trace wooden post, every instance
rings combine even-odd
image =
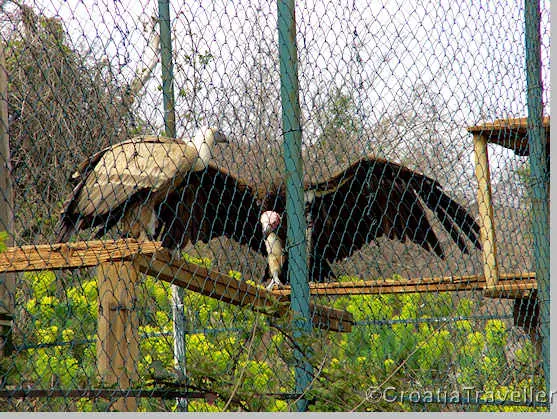
[[[7,231],[10,235],[4,244],[8,246],[13,245],[13,240],[11,235],[13,232],[13,199],[11,179],[11,168],[9,146],[8,121],[8,85],[7,72],[4,54],[4,44],[0,39],[0,231]],[[15,279],[15,274],[11,273],[0,274],[0,357],[4,356],[4,351],[5,345],[9,343],[9,337],[14,309]]]
[[[139,355],[138,318],[135,310],[137,301],[136,290],[139,273],[134,263],[127,260],[127,262],[107,262],[98,266],[97,274],[99,297],[97,353],[97,364],[103,387],[113,387],[117,389],[129,389],[137,381],[138,375],[137,367],[139,362]],[[117,411],[137,411],[136,397],[119,398],[113,405],[113,409]]]
[[[496,287],[498,282],[499,275],[498,271],[496,242],[492,200],[491,186],[487,146],[487,137],[480,133],[474,133],[473,137],[475,161],[476,161],[475,170],[478,186],[477,200],[478,200],[480,234],[482,245],[483,260],[486,285],[484,293],[490,296],[495,292],[499,292]]]

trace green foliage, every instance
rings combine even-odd
[[[410,403],[401,401],[370,400],[361,404],[368,389],[375,387],[396,389],[397,393],[443,389],[447,391],[459,390],[464,393],[470,388],[484,393],[501,391],[501,383],[510,381],[524,390],[528,377],[536,371],[534,352],[526,349],[517,352],[515,362],[520,364],[520,370],[505,358],[505,349],[508,339],[508,325],[500,320],[488,320],[482,328],[468,320],[445,322],[433,319],[470,316],[473,312],[474,301],[462,297],[454,308],[452,300],[454,296],[448,293],[438,294],[364,295],[338,298],[334,307],[347,309],[361,325],[353,328],[352,333],[335,335],[333,347],[315,347],[315,359],[330,359],[310,393],[318,400],[311,408],[316,411],[343,410],[354,408],[361,410],[415,410]],[[508,377],[508,370],[521,371],[520,376]],[[435,410],[439,405],[431,404],[425,408]],[[541,383],[536,383],[533,388],[542,389]],[[498,407],[489,410],[502,410]]]
[[[8,238],[8,233],[5,231],[0,231],[0,253],[4,252],[5,251],[7,247],[6,244],[5,244]]]
[[[182,258],[187,262],[199,265],[204,267],[208,269],[210,269],[212,265],[212,260],[208,258],[204,257],[198,257],[192,256],[187,253],[182,253]]]
[[[335,88],[331,92],[325,107],[324,116],[325,114],[325,122],[322,135],[323,139],[332,138],[341,136],[356,132],[360,129],[360,125],[357,121],[356,114],[356,106],[354,98],[348,93],[339,88]]]
[[[522,183],[527,186],[530,186],[531,180],[531,170],[529,165],[525,165],[516,169],[516,173],[517,173]]]
[[[543,388],[543,382],[536,373],[538,366],[531,343],[516,350],[514,360],[508,361],[504,351],[509,339],[509,325],[501,320],[474,321],[470,320],[444,321],[447,317],[465,317],[474,314],[476,302],[465,297],[453,302],[453,294],[364,295],[345,296],[320,302],[352,313],[357,323],[350,333],[325,333],[315,329],[311,339],[299,341],[312,347],[310,359],[316,375],[307,396],[312,402],[309,409],[317,411],[369,410],[412,411],[417,407],[408,401],[364,400],[371,388],[393,388],[393,393],[441,389],[447,391],[471,388],[480,392],[481,397],[499,400],[511,393]],[[294,387],[294,359],[290,326],[288,318],[272,320],[247,308],[232,306],[187,290],[184,299],[187,323],[186,348],[188,383],[191,389],[216,392],[218,397],[213,404],[203,400],[191,400],[190,411],[248,410],[253,411],[287,411],[295,409],[293,402],[266,395],[292,392]],[[17,386],[22,380],[37,388],[87,388],[98,386],[96,366],[96,344],[97,289],[95,278],[82,277],[58,278],[51,272],[26,273],[23,278],[32,296],[25,301],[25,315],[29,320],[24,324],[27,349],[20,349],[13,358],[14,366],[6,384]],[[133,386],[147,390],[184,382],[174,369],[170,285],[147,275],[139,285],[140,329],[140,357],[136,363],[140,378]],[[140,411],[175,410],[174,400],[140,398]],[[81,411],[96,411],[108,408],[107,402],[80,399],[73,402],[72,408]],[[525,410],[520,407],[474,406],[476,410]],[[55,399],[48,401],[49,410],[62,408],[62,401]],[[191,261],[210,267],[210,260],[185,256]],[[424,404],[422,408],[438,410],[439,404]],[[232,275],[241,280],[241,272],[230,271]]]
[[[24,287],[30,289],[32,297],[26,301],[22,315],[25,321],[21,325],[21,333],[24,338],[25,347],[16,341],[22,339],[16,334],[14,338],[17,350],[12,360],[12,367],[7,375],[7,384],[18,386],[22,381],[34,388],[59,388],[63,389],[86,388],[94,385],[96,373],[96,353],[94,344],[97,310],[97,296],[96,281],[84,277],[76,286],[69,287],[61,293],[63,286],[53,272],[35,272],[23,274]],[[49,410],[61,409],[64,405],[61,399],[48,399],[44,402],[49,406]],[[75,405],[87,410],[92,405],[82,400]]]

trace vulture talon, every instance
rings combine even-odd
[[[283,288],[285,286],[284,285],[280,280],[278,276],[278,273],[274,272],[273,277],[270,281],[266,288],[267,288],[268,291],[272,291],[275,287],[275,285],[277,289]]]

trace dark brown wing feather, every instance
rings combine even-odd
[[[91,219],[82,215],[76,211],[77,201],[82,191],[84,182],[96,166],[103,155],[110,147],[96,153],[83,161],[72,175],[69,180],[74,187],[72,191],[64,203],[61,214],[55,229],[56,238],[57,242],[67,242],[75,231],[92,226]]]
[[[409,240],[444,259],[445,254],[426,214],[425,207],[422,202],[437,215],[444,227],[461,250],[467,254],[466,236],[475,247],[479,249],[479,227],[473,219],[463,207],[444,193],[439,183],[434,180],[400,165],[383,159],[371,158],[364,158],[325,182],[306,186],[306,190],[314,190],[317,195],[310,208],[314,226],[312,233],[314,251],[312,257],[319,266],[325,263],[319,263],[319,257],[331,262],[338,261],[350,256],[364,245],[382,236],[404,242]]]
[[[479,226],[463,207],[444,193],[439,183],[428,177],[395,163],[383,159],[366,157],[323,182],[306,184],[304,188],[307,197],[314,196],[306,209],[310,214],[312,223],[310,261],[310,278],[314,281],[322,281],[334,274],[329,264],[345,259],[364,246],[383,236],[402,242],[411,241],[444,259],[445,254],[426,214],[426,207],[435,213],[451,237],[463,252],[468,252],[466,237],[479,249]],[[285,211],[284,187],[280,186],[264,201],[264,210],[273,209],[278,212]],[[278,235],[285,241],[286,222],[284,218]]]
[[[209,164],[205,170],[190,173],[182,184],[161,203],[158,209],[159,225],[162,231],[162,245],[172,249],[184,247],[190,241],[194,243],[201,241],[206,243],[213,238],[224,236],[248,246],[257,252],[265,254],[263,237],[259,223],[260,209],[256,190],[248,184],[213,164]]]

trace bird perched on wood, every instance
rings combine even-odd
[[[445,255],[440,243],[426,215],[426,208],[431,209],[452,239],[464,253],[468,253],[467,237],[475,248],[479,248],[479,226],[463,207],[444,193],[441,185],[435,180],[395,163],[379,158],[365,157],[323,182],[304,184],[304,193],[308,230],[306,235],[308,249],[310,281],[322,282],[335,277],[331,264],[349,257],[357,250],[383,236],[403,242],[409,240],[444,259]],[[285,284],[288,259],[284,247],[286,240],[286,196],[284,182],[279,182],[267,194],[262,203],[263,214],[260,220],[267,249],[271,281],[267,288]]]
[[[139,136],[106,148],[92,156],[81,164],[72,177],[75,187],[65,203],[56,229],[59,242],[67,241],[74,232],[88,228],[97,228],[95,236],[99,238],[118,222],[124,234],[136,238],[152,238],[159,229],[160,217],[158,211],[160,204],[182,184],[188,175],[205,169],[208,165],[215,144],[229,142],[220,129],[205,127],[198,131],[191,141],[157,136]]]

